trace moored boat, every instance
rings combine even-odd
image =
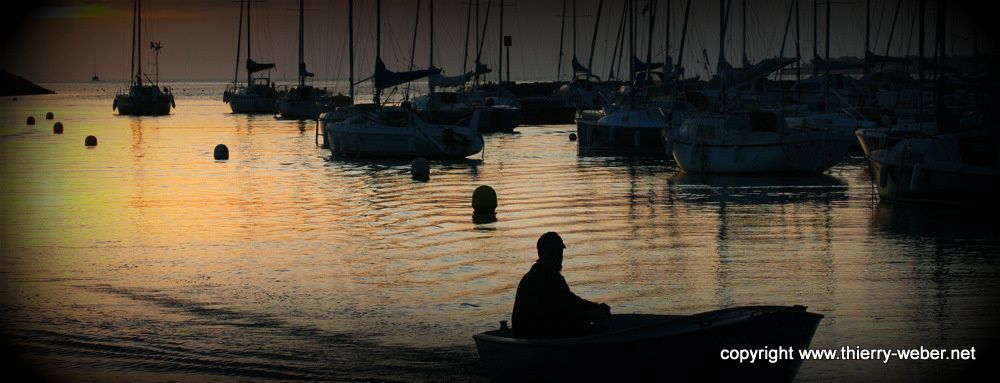
[[[702,116],[688,119],[679,127],[663,130],[663,136],[668,142],[673,156],[679,167],[686,172],[721,173],[821,173],[843,160],[854,141],[826,131],[816,131],[789,127],[785,120],[773,112],[740,112],[731,114]]]
[[[823,315],[807,312],[804,306],[749,306],[724,309],[686,316],[629,314],[612,316],[606,332],[578,337],[534,339],[514,337],[511,329],[487,331],[474,336],[482,365],[493,375],[502,380],[593,380],[634,381],[638,380],[669,381],[717,381],[731,379],[743,381],[792,381],[802,363],[797,351],[808,347]],[[721,355],[728,350],[773,350],[780,347],[791,351],[773,363],[766,361],[751,363],[725,359]]]

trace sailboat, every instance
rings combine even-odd
[[[258,113],[272,114],[277,112],[277,100],[279,95],[269,77],[270,69],[276,68],[274,63],[257,63],[250,57],[250,19],[250,6],[252,2],[243,0],[241,4],[239,36],[237,42],[236,68],[233,83],[229,85],[223,95],[223,101],[229,104],[233,113],[253,114]],[[242,35],[243,14],[244,4],[246,9],[247,39],[247,59],[245,65],[247,76],[246,84],[242,86],[237,83],[240,61],[240,43],[239,39]],[[254,73],[260,72],[268,70],[268,76],[254,77]]]
[[[94,75],[92,76],[91,81],[98,82],[96,81],[100,81],[96,71],[96,52],[95,50],[94,57]]]
[[[304,59],[304,0],[299,0],[299,13],[298,78],[298,86],[283,94],[278,100],[278,110],[282,118],[311,119],[317,119],[326,107],[325,103],[329,102],[326,90],[317,88],[306,84],[306,78],[315,76],[307,71]]]
[[[323,131],[332,154],[337,156],[391,157],[413,158],[417,157],[436,158],[463,158],[480,152],[484,145],[483,137],[478,131],[479,111],[474,113],[468,126],[427,123],[409,107],[383,105],[380,101],[382,90],[439,73],[439,69],[433,68],[407,72],[392,72],[387,69],[381,57],[381,0],[377,0],[377,22],[375,72],[372,77],[375,90],[372,104],[354,105],[343,121],[323,118]],[[353,53],[353,32],[350,43]],[[353,9],[353,0],[348,5]],[[352,18],[354,12],[348,11]],[[351,70],[353,79],[353,64]]]
[[[142,73],[141,56],[141,0],[136,0],[133,4],[132,55],[132,65],[133,81],[127,92],[118,91],[113,103],[113,110],[117,110],[120,115],[168,115],[171,107],[175,107],[174,97],[166,87],[161,90],[158,84],[158,74],[156,81],[152,81]],[[152,45],[155,53],[155,57],[158,62],[159,49],[163,47],[158,43]],[[152,84],[144,84],[143,77],[145,77]]]
[[[519,125],[521,118],[521,111],[513,97],[505,97],[497,92],[487,93],[480,90],[470,91],[443,92],[435,89],[439,87],[464,87],[469,80],[490,72],[486,65],[479,63],[477,59],[476,70],[456,76],[446,77],[439,73],[431,75],[428,80],[429,92],[414,99],[413,106],[425,121],[442,124],[467,124],[475,111],[480,111],[477,123],[480,131],[484,133],[499,132],[510,133]],[[429,56],[431,57],[430,67],[433,68],[433,26],[433,0],[430,3],[431,18],[430,22],[431,52]],[[481,55],[477,42],[477,57]],[[471,17],[471,2],[469,15]]]

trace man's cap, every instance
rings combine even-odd
[[[565,244],[561,238],[557,233],[553,232],[547,232],[540,237],[537,242],[536,247],[540,254],[544,250],[562,248],[566,248]]]

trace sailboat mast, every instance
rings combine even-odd
[[[717,77],[719,82],[720,92],[720,111],[724,113],[726,100],[725,88],[723,78],[723,64],[725,61],[725,47],[726,25],[726,0],[720,0],[720,37],[719,56],[717,68]]]
[[[304,0],[300,0],[299,19],[298,53],[299,71],[299,86],[302,87],[305,85],[305,73],[304,50]]]
[[[647,43],[646,71],[646,80],[648,81],[650,78],[650,69],[652,58],[652,45],[654,26],[655,15],[657,6],[656,0],[650,0],[649,13]]]
[[[686,5],[684,22],[682,28],[681,42],[679,49],[679,56],[677,62],[677,66],[679,70],[683,70],[683,66],[682,66],[684,54],[687,29],[690,11],[691,4],[691,0],[688,0]],[[678,81],[680,76],[678,75]]]
[[[504,46],[503,41],[503,34],[504,12],[504,4],[503,0],[501,0],[499,5],[500,9],[499,31],[498,42],[498,69],[497,73],[498,79],[498,86],[503,85],[503,50]]]
[[[573,19],[572,24],[572,57],[575,58],[577,57],[576,53],[577,45],[577,41],[576,37],[577,27],[576,23],[577,21],[577,14],[576,10],[577,10],[576,4],[577,4],[576,0],[572,0],[572,15]]]
[[[380,62],[381,58],[381,0],[377,0],[376,5],[376,62]],[[374,104],[378,105],[380,100],[381,90],[376,86],[374,90],[373,100]]]
[[[746,68],[748,67],[748,60],[746,52],[747,51],[746,34],[746,18],[747,2],[746,0],[742,0],[742,19],[741,24],[742,32],[741,30],[742,40],[741,45],[742,53],[741,62],[743,67]]]
[[[667,0],[666,2],[665,35],[664,63],[665,67],[664,72],[667,70],[666,66],[671,65],[670,71],[673,71],[672,66],[672,60],[668,60],[670,56],[670,46],[671,12],[671,0]]]
[[[593,59],[595,51],[597,37],[603,8],[603,4],[604,0],[599,0],[597,14],[594,25],[594,29],[589,55],[587,69],[588,67],[588,75],[592,75],[593,71]]]
[[[238,81],[238,75],[240,60],[242,31],[243,27],[243,13],[245,2],[245,0],[241,0],[240,5],[240,12],[238,20],[238,32],[236,63],[235,62],[234,79],[233,83],[235,87],[235,85]]]
[[[559,50],[557,64],[557,82],[561,80],[561,68],[563,53],[563,47],[565,27],[565,14],[566,10],[567,0],[563,0],[562,11],[560,15],[561,19],[560,35]]]
[[[354,39],[353,16],[353,8],[354,0],[349,0],[348,18],[349,34],[349,94],[352,104],[355,100],[354,87]]]
[[[247,57],[248,63],[252,60],[251,51],[251,13],[250,11],[253,0],[249,0],[251,1],[247,1],[246,7],[247,41]],[[247,69],[247,88],[251,87],[252,83],[252,74],[248,64]]]
[[[133,4],[133,16],[132,33],[131,50],[130,75],[132,78],[132,83],[135,84],[135,38],[136,22],[136,18],[138,10],[137,5],[138,7],[137,0],[136,0]]]
[[[925,54],[924,50],[925,38],[925,0],[919,0],[919,26],[918,49],[919,58],[918,59],[918,110],[923,110],[923,86],[925,78],[925,73],[924,58]]]
[[[471,20],[472,10],[472,1],[469,1],[467,8],[467,20],[465,37],[464,52],[462,68],[462,74],[467,73],[467,67],[466,67],[468,59],[468,45],[470,33]]]
[[[818,0],[814,0],[813,3],[813,76],[816,76],[818,73],[818,68],[815,59],[819,57],[818,54]]]
[[[136,47],[134,48],[136,52],[137,62],[137,68],[136,74],[138,85],[142,86],[142,79],[141,50],[142,42],[141,33],[141,0],[137,0],[137,12],[136,16],[137,22],[137,29]]]
[[[870,6],[871,0],[866,0],[866,12],[865,10],[866,20],[865,38],[864,45],[864,74],[867,74],[869,71],[868,52],[870,51]]]

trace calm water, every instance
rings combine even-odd
[[[231,114],[221,99],[222,84],[176,84],[177,108],[171,116],[132,118],[112,114],[114,84],[51,84],[60,94],[0,99],[0,170],[3,337],[47,377],[62,380],[312,380],[483,381],[471,336],[508,318],[517,282],[535,259],[534,242],[543,231],[559,231],[568,245],[563,273],[578,295],[610,304],[614,312],[693,313],[731,306],[762,304],[801,304],[825,316],[811,345],[815,348],[976,347],[981,359],[995,351],[1000,243],[991,212],[880,205],[873,199],[861,160],[851,160],[820,177],[796,178],[703,177],[683,175],[667,162],[577,157],[575,143],[566,140],[572,125],[520,127],[519,134],[487,136],[485,157],[450,163],[433,162],[430,182],[411,181],[407,162],[337,160],[314,144],[314,123]],[[968,361],[893,361],[810,361],[803,364],[798,381],[906,380],[944,377],[972,366]],[[470,195],[478,185],[491,185],[499,195],[498,222],[473,224]],[[229,145],[231,160],[214,162],[211,151],[218,142]],[[46,110],[65,125],[65,134],[53,135]],[[84,148],[85,136],[96,135],[100,146]],[[23,124],[29,114],[39,125]]]

